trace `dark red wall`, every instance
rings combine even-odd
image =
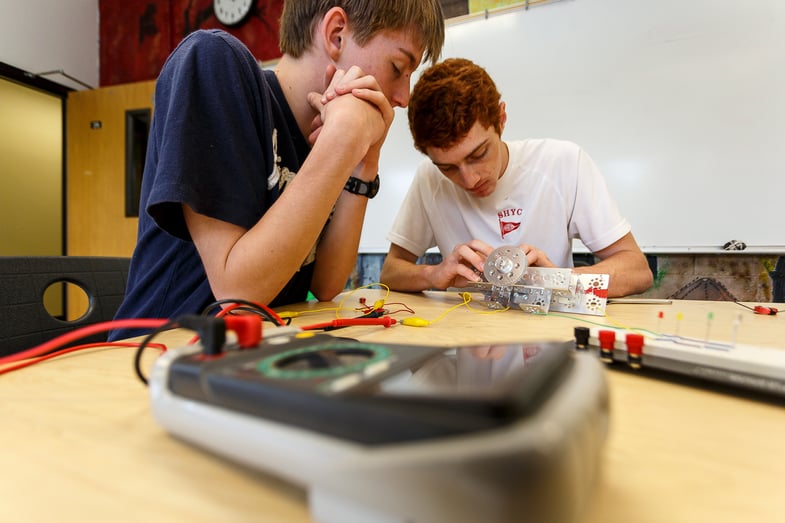
[[[269,60],[280,57],[278,45],[278,29],[283,0],[256,0],[255,12],[239,27],[228,28],[221,25],[213,15],[212,0],[99,0],[100,26],[100,85],[104,86],[155,79],[168,55],[185,36],[196,29],[211,28],[222,28],[233,34],[246,44],[258,60]]]

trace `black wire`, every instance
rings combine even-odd
[[[247,306],[239,306],[232,309],[229,313],[230,315],[238,311],[244,312],[248,312],[262,317],[269,320],[269,316],[265,313],[261,309]]]
[[[152,340],[152,339],[163,331],[179,326],[177,320],[172,320],[158,327],[145,337],[139,345],[135,354],[134,365],[135,372],[137,376],[143,384],[148,385],[148,380],[144,375],[141,368],[141,362],[143,351]]]
[[[740,301],[735,301],[735,303],[743,307],[753,311],[756,310],[752,307],[751,307],[739,302]]]
[[[256,313],[258,314],[267,320],[280,326],[286,325],[280,321],[280,320],[273,316],[264,308],[258,304],[251,301],[240,299],[225,299],[216,301],[209,305],[202,311],[202,315],[210,315],[215,309],[219,308],[223,305],[230,304],[244,305],[243,310]]]

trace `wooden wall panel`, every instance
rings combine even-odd
[[[131,256],[135,244],[138,219],[125,217],[125,126],[126,110],[146,108],[152,108],[155,81],[146,81],[103,88],[87,91],[70,92],[67,104],[67,255],[119,256]]]

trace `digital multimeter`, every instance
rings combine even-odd
[[[372,343],[282,328],[252,349],[227,348],[219,355],[203,355],[198,344],[168,351],[158,358],[149,377],[152,411],[157,421],[174,435],[236,461],[278,475],[307,489],[313,520],[326,523],[526,521],[566,523],[575,519],[587,500],[597,473],[608,424],[608,398],[602,366],[594,356],[574,351],[572,342],[517,343],[448,347]]]

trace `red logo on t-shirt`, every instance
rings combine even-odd
[[[520,222],[508,222],[500,220],[499,222],[500,224],[501,237],[504,238],[508,234],[514,231],[520,227]]]
[[[523,213],[522,209],[518,208],[509,208],[497,212],[499,221],[501,235],[502,239],[508,234],[518,229],[521,225],[521,221],[509,221],[510,218],[518,218],[519,220]]]

